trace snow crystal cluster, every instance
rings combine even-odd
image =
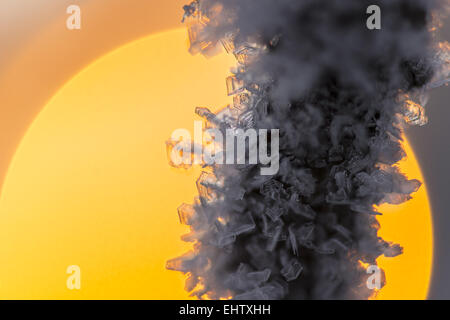
[[[191,46],[189,51],[207,56],[216,54],[220,45],[236,57],[237,65],[232,74],[226,81],[229,95],[233,96],[233,105],[214,113],[206,109],[196,109],[210,128],[253,128],[280,129],[280,170],[275,176],[260,176],[258,165],[208,165],[197,181],[199,195],[192,205],[184,204],[178,208],[180,222],[190,226],[191,232],[182,239],[193,244],[193,250],[167,262],[167,268],[187,273],[186,290],[199,298],[270,299],[366,299],[375,293],[366,287],[366,265],[377,265],[376,259],[381,256],[394,257],[402,253],[402,247],[378,237],[377,207],[384,203],[399,204],[410,199],[420,186],[421,182],[405,177],[395,164],[405,156],[401,143],[405,124],[422,125],[427,121],[423,108],[428,90],[447,83],[449,71],[449,48],[447,43],[435,44],[432,30],[435,10],[445,8],[439,0],[377,0],[382,12],[382,30],[369,30],[365,27],[366,9],[373,1],[361,0],[199,0],[185,6],[184,21],[187,25]]]

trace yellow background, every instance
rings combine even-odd
[[[181,127],[193,131],[194,108],[198,106],[221,107],[230,102],[225,93],[225,78],[233,61],[231,56],[221,55],[208,60],[200,56],[191,57],[187,52],[185,30],[179,30],[148,37],[113,52],[90,66],[65,85],[52,99],[33,123],[21,143],[10,166],[0,201],[0,298],[107,299],[168,299],[187,298],[183,288],[183,275],[165,270],[165,261],[182,253],[190,247],[178,238],[188,229],[179,224],[176,209],[182,202],[190,202],[196,193],[195,181],[200,169],[181,171],[168,167],[164,143],[173,131]],[[432,247],[431,216],[425,190],[424,186],[411,202],[395,208],[384,208],[397,212],[383,216],[381,235],[405,246],[405,254],[395,259],[380,259],[387,271],[388,284],[380,293],[379,298],[425,298],[431,270]],[[81,290],[67,290],[65,269],[70,265],[79,265],[81,269]],[[408,149],[410,157],[402,166],[412,178],[422,178],[412,152]]]

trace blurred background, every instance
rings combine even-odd
[[[181,27],[182,7],[187,0],[156,1],[151,0],[1,0],[0,5],[0,132],[0,186],[4,178],[16,149],[33,120],[54,94],[72,77],[91,63],[112,50],[139,38],[156,33]],[[429,298],[434,299],[450,299],[450,216],[447,207],[450,185],[450,147],[448,143],[450,139],[450,110],[448,106],[450,91],[446,87],[433,90],[427,109],[429,119],[428,126],[408,129],[407,135],[420,164],[428,190],[433,214],[434,240],[434,255],[433,270]],[[82,12],[82,30],[69,31],[66,27],[66,8],[72,4],[80,5]],[[439,33],[442,40],[450,39],[450,20]]]

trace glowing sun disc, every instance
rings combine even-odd
[[[68,82],[43,109],[24,137],[10,166],[0,201],[0,299],[185,299],[184,276],[164,269],[165,261],[188,250],[191,246],[182,242],[179,236],[189,230],[179,224],[176,209],[182,202],[191,202],[196,193],[195,180],[199,173],[198,168],[184,172],[168,167],[164,144],[173,130],[180,128],[192,130],[195,106],[207,106],[215,109],[231,103],[225,93],[225,81],[229,68],[234,62],[231,56],[221,55],[208,60],[200,56],[191,57],[186,51],[186,30],[176,30],[141,39],[117,50],[100,59]],[[388,283],[378,298],[403,298],[422,299],[426,297],[431,270],[432,248],[431,214],[424,185],[411,202],[396,208],[385,208],[380,233],[388,240],[401,243],[405,248],[404,256],[392,259],[379,259],[385,269]],[[66,286],[68,265],[78,265],[81,269],[81,290],[69,290]],[[407,143],[409,158],[400,165],[409,177],[422,179],[418,165]]]

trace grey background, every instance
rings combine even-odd
[[[450,92],[449,87],[443,87],[434,90],[431,94],[426,110],[430,122],[424,127],[412,127],[407,130],[407,136],[415,152],[421,167],[427,187],[432,209],[434,234],[434,256],[432,278],[429,294],[429,299],[450,299],[450,213],[448,209],[450,198],[450,110],[448,104],[450,100]],[[446,20],[445,26],[438,37],[442,40],[450,40],[450,19]]]

